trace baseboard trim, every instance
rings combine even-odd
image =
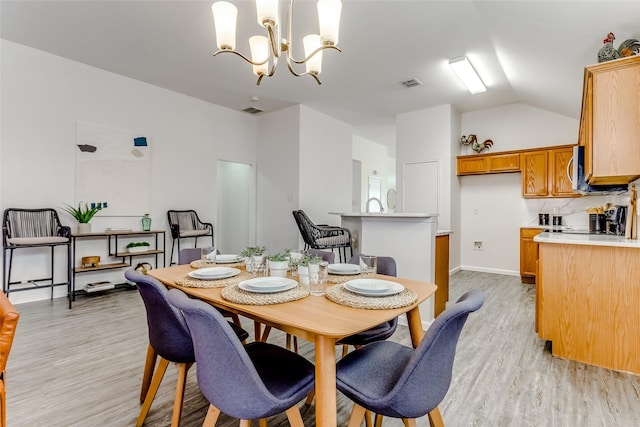
[[[462,265],[463,266],[457,267],[459,270],[480,272],[498,274],[513,276],[519,276],[521,272],[517,271],[491,268],[472,266]]]

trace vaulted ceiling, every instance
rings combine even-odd
[[[320,86],[310,77],[293,77],[282,63],[273,77],[264,79],[259,87],[249,65],[234,55],[211,56],[216,49],[210,5],[214,1],[0,1],[0,34],[2,38],[237,110],[252,106],[268,112],[296,104],[302,104],[351,124],[365,138],[384,143],[393,138],[393,126],[396,114],[452,103],[461,113],[519,102],[571,117],[579,118],[584,66],[597,62],[596,54],[608,32],[615,32],[615,46],[627,38],[640,38],[640,1],[411,1],[343,0],[339,47],[344,51],[324,51]],[[485,93],[470,95],[448,67],[448,59],[461,55],[468,55],[488,88]],[[256,22],[254,1],[236,1],[238,8],[238,49],[249,55],[248,37],[263,32]],[[301,0],[294,4],[293,44],[301,45],[302,36],[317,31],[315,1]],[[404,88],[399,82],[413,78],[420,80],[424,85]],[[302,56],[301,50],[295,49],[296,57]]]

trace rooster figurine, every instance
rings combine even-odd
[[[636,39],[628,39],[621,43],[617,50],[613,46],[613,42],[615,39],[614,33],[610,32],[603,41],[604,45],[599,50],[597,55],[599,63],[634,55],[639,54],[640,52],[640,42]]]
[[[464,145],[471,145],[471,149],[479,153],[485,149],[492,147],[493,143],[492,139],[488,139],[481,143],[478,143],[477,137],[475,134],[471,134],[468,136],[463,135],[460,139],[460,142]]]

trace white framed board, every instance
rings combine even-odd
[[[75,206],[80,203],[107,202],[109,207],[98,212],[97,216],[140,216],[150,212],[151,202],[151,151],[146,136],[137,132],[77,121],[76,126],[75,157]]]

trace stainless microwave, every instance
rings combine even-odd
[[[568,168],[572,173],[569,177],[572,183],[572,188],[575,193],[586,195],[611,195],[624,193],[628,191],[628,185],[601,185],[593,186],[587,183],[585,178],[584,171],[585,155],[584,146],[574,146],[573,151],[573,157],[569,163]]]

